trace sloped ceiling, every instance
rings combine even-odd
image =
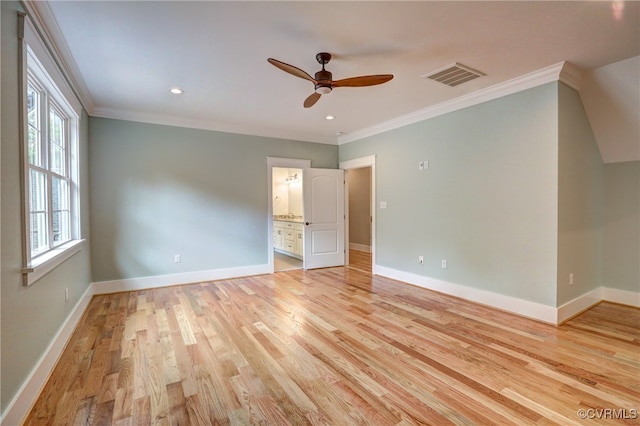
[[[437,110],[438,106],[485,91],[564,61],[583,71],[582,94],[604,161],[640,160],[638,141],[638,85],[637,58],[640,53],[640,2],[566,1],[491,2],[423,1],[322,2],[232,1],[27,1],[27,9],[40,23],[76,86],[89,115],[335,144],[344,143],[376,130],[383,123],[397,126],[424,109]],[[394,73],[394,79],[384,85],[362,88],[338,88],[309,109],[302,108],[302,101],[314,90],[311,82],[289,75],[267,63],[269,56],[291,64],[311,74],[320,69],[314,55],[325,50],[335,56],[327,67],[337,79],[367,74]],[[453,88],[421,77],[425,74],[457,62],[487,74]],[[178,97],[168,92],[175,85],[186,91]]]
[[[585,73],[581,84],[580,95],[599,147],[602,159],[606,163],[640,160],[640,91],[638,82],[640,78],[640,55],[632,58],[604,66]]]

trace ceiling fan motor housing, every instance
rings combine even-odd
[[[332,73],[323,69],[323,70],[319,71],[315,73],[315,79],[317,83],[315,85],[315,92],[322,94],[326,94],[330,93],[333,88],[331,84],[332,78]]]

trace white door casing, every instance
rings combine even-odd
[[[303,170],[303,204],[305,225],[304,230],[304,269],[310,269],[335,266],[343,266],[345,261],[344,175],[344,171],[340,169],[318,169],[308,168]]]

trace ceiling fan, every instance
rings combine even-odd
[[[324,52],[316,54],[316,59],[322,66],[322,70],[316,72],[314,78],[304,71],[296,67],[272,58],[268,58],[268,62],[280,69],[297,77],[313,82],[316,91],[306,98],[303,105],[306,108],[313,106],[320,98],[322,94],[328,94],[336,87],[360,87],[378,85],[387,82],[393,78],[393,74],[388,74],[361,76],[332,81],[332,72],[325,70],[325,66],[331,59],[331,54]]]

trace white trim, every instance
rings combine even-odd
[[[338,138],[335,136],[324,136],[316,134],[290,131],[281,128],[277,128],[227,123],[214,121],[210,119],[198,119],[190,117],[184,117],[155,113],[143,112],[120,109],[114,109],[97,107],[92,110],[91,116],[96,117],[129,121],[189,128],[261,137],[301,141],[334,145],[338,145]]]
[[[557,323],[560,324],[567,320],[588,309],[603,300],[604,300],[603,295],[602,288],[600,287],[578,297],[564,304],[557,308]]]
[[[369,253],[371,252],[371,247],[370,245],[366,245],[355,243],[351,243],[350,241],[349,245],[349,249],[362,252]]]
[[[24,286],[31,285],[82,249],[84,241],[80,236],[79,171],[78,154],[80,118],[82,110],[82,106],[51,53],[37,28],[29,15],[18,14],[19,21],[20,57],[20,83],[21,87],[20,106],[21,133],[20,138],[23,172],[21,179],[21,193],[23,208],[22,236],[24,264],[22,269]],[[58,107],[68,120],[68,140],[67,153],[70,212],[71,216],[71,241],[57,248],[49,249],[48,252],[40,256],[33,257],[30,249],[29,212],[29,186],[31,181],[29,175],[30,166],[28,162],[26,104],[27,85],[29,81],[34,81]],[[50,180],[52,174],[50,166],[46,165],[44,172]],[[51,229],[49,229],[49,248],[52,244]],[[43,115],[50,111],[41,105]],[[43,119],[42,126],[48,126],[48,120]],[[45,149],[49,149],[48,142]]]
[[[302,169],[311,167],[311,160],[299,159],[288,158],[274,157],[267,157],[267,165],[271,167],[296,168],[302,168]]]
[[[603,301],[621,304],[640,308],[640,292],[634,292],[604,287],[599,287],[572,300],[557,308],[539,303],[480,289],[470,287],[431,278],[378,265],[376,270],[379,275],[470,301],[554,325],[558,325]]]
[[[485,290],[470,287],[435,279],[378,265],[376,269],[378,274],[390,278],[449,295],[457,297],[519,315],[552,324],[557,324],[557,317],[556,308],[550,306],[513,297]]]
[[[14,397],[9,403],[0,420],[0,424],[5,425],[17,425],[21,423],[28,413],[33,404],[36,400],[41,390],[48,380],[51,373],[63,352],[75,328],[86,309],[94,294],[92,285],[89,285],[74,307],[70,312],[68,316]]]
[[[558,324],[559,324],[575,316],[597,304],[604,301],[640,308],[640,292],[635,292],[605,287],[599,287],[564,304],[558,308]]]
[[[268,263],[263,265],[257,265],[233,268],[209,270],[172,274],[123,279],[107,281],[93,282],[94,294],[106,294],[113,293],[165,287],[177,285],[203,282],[257,275],[267,274],[271,273]]]
[[[346,170],[350,169],[354,169],[367,167],[375,165],[376,161],[376,155],[369,155],[371,156],[366,156],[349,160],[346,160],[339,163],[339,168]]]
[[[581,90],[582,76],[582,70],[570,63],[565,61],[561,70],[558,80],[568,85],[577,91]]]
[[[601,289],[602,295],[601,299],[607,301],[611,302],[635,307],[640,309],[640,292],[634,292],[625,290],[613,289],[615,288],[602,287]]]
[[[80,240],[73,240],[55,249],[51,250],[43,255],[32,260],[30,266],[23,268],[22,272],[24,275],[24,285],[29,286],[31,285],[54,269],[77,253],[81,251],[86,240],[82,239]]]
[[[343,135],[338,138],[339,144],[344,144],[405,126],[428,119],[502,97],[555,81],[562,81],[575,89],[579,88],[581,72],[578,68],[566,62],[561,62],[533,72],[461,96],[438,104],[433,105],[405,115],[391,119],[364,129]]]
[[[24,16],[24,30],[23,39],[32,51],[37,66],[45,72],[48,78],[41,82],[47,84],[51,82],[54,86],[46,88],[55,94],[56,98],[63,98],[63,100],[56,99],[62,106],[71,109],[79,118],[81,114],[82,106],[73,89],[68,83],[56,60],[51,56],[50,51],[47,47],[46,42],[41,39],[40,34],[32,21],[30,15]],[[71,115],[72,111],[64,111]]]
[[[376,183],[376,155],[370,155],[340,162],[339,167],[340,169],[347,170],[367,167],[371,167],[371,204],[370,208],[371,216],[371,244],[370,249],[372,265],[372,273],[373,275],[377,274],[376,255]],[[348,204],[348,199],[344,201],[347,206]],[[348,221],[348,215],[345,219],[346,224]],[[348,234],[344,236],[348,239]],[[345,258],[348,262],[348,257]],[[347,209],[344,210],[348,213]]]
[[[77,94],[76,98],[90,114],[94,107],[93,100],[70,50],[47,1],[24,1],[22,4],[38,29],[42,39],[49,48],[48,50],[56,65]]]

